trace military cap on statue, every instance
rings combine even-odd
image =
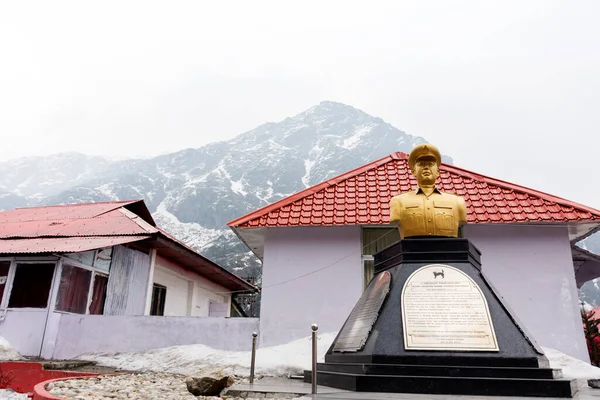
[[[423,158],[434,158],[439,168],[441,161],[441,155],[438,149],[434,146],[430,144],[420,144],[413,148],[409,156],[408,161],[409,166],[411,170],[413,169],[415,164],[418,159]]]

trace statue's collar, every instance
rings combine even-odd
[[[423,193],[424,195],[423,189],[422,191],[421,187],[418,187],[415,192],[417,194]],[[435,186],[433,192],[436,193],[441,194],[441,193]]]

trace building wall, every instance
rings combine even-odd
[[[113,248],[111,264],[106,292],[106,299],[104,307],[104,315],[144,315],[145,310],[146,296],[150,274],[150,259],[149,255],[141,251],[123,246],[114,246]]]
[[[55,359],[70,359],[86,353],[105,352],[109,353],[124,352],[134,352],[180,345],[202,344],[216,349],[236,351],[250,351],[252,342],[252,332],[258,331],[258,318],[210,318],[143,316],[108,316],[61,314],[57,339],[51,353],[46,356]]]
[[[154,282],[167,287],[165,302],[164,315],[167,316],[183,316],[188,315],[189,305],[189,281],[175,273],[163,267],[156,266],[154,272]]]
[[[312,322],[319,324],[319,332],[338,331],[362,293],[363,278],[360,245],[360,227],[341,227],[300,227],[271,229],[266,233],[263,263],[260,332],[259,342],[261,347],[279,344],[310,335]]]
[[[201,316],[206,317],[210,316],[209,311],[211,301],[217,303],[229,304],[231,295],[227,293],[227,289],[204,278],[192,272],[188,271],[164,258],[158,256],[156,262],[154,273],[154,283],[166,286],[167,288],[164,316]],[[229,307],[227,307],[227,316],[229,316]]]
[[[527,329],[540,345],[556,349],[584,361],[589,361],[583,333],[570,245],[566,226],[467,225],[464,233],[481,252],[482,270]]]
[[[362,292],[362,266],[360,258],[360,230],[356,227],[317,227],[311,228],[278,228],[267,231],[263,263],[263,287],[260,328],[260,346],[284,343],[310,334],[310,324],[314,322],[320,325],[319,332],[338,331]],[[553,348],[584,361],[589,361],[584,339],[578,305],[578,292],[576,287],[569,241],[566,226],[547,226],[468,225],[464,233],[481,252],[484,273],[511,308],[524,327],[541,346]],[[302,275],[339,261],[336,265],[303,278]],[[298,279],[278,286],[269,286],[298,277]]]

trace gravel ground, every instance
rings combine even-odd
[[[115,399],[144,400],[150,399],[173,400],[220,399],[220,397],[195,396],[189,393],[186,386],[184,375],[151,372],[151,373],[124,374],[116,376],[103,376],[52,382],[45,389],[53,395],[59,397],[64,397],[73,400],[95,399],[93,400]],[[228,400],[243,399],[253,399],[253,394],[249,392],[247,397],[227,397]],[[294,397],[281,395],[281,397],[269,397],[275,399],[290,399]]]
[[[3,400],[23,400],[28,399],[27,394],[23,394],[17,393],[11,390],[5,389],[0,389],[0,399]]]

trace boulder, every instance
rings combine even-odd
[[[234,378],[230,376],[226,376],[222,378],[218,379],[210,377],[188,377],[185,382],[189,392],[195,396],[218,396],[222,390],[234,384]]]

